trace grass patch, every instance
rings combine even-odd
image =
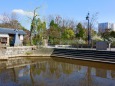
[[[31,55],[33,53],[31,52],[26,52],[25,54],[27,55]]]

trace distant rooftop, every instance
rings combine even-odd
[[[16,34],[16,29],[6,28],[1,28],[0,26],[0,33],[5,34]],[[23,35],[27,34],[22,30],[18,30],[18,32],[17,30],[18,34]]]

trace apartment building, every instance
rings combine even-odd
[[[104,23],[99,23],[98,26],[98,31],[99,33],[103,33],[107,31],[115,31],[115,23],[111,23],[108,22]]]

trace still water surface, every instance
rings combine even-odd
[[[1,68],[0,71],[0,86],[115,86],[115,65],[109,64],[100,63],[83,61],[66,59],[56,58],[49,58],[47,59],[29,59],[29,61],[30,63],[23,65],[24,63],[12,65],[10,63],[10,66],[7,65],[6,68]],[[28,59],[27,60],[28,62]]]

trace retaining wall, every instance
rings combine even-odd
[[[102,62],[111,63],[115,63],[115,51],[105,51],[89,50],[83,50],[71,49],[67,49],[51,48],[37,48],[33,46],[29,46],[25,47],[8,47],[5,49],[0,50],[0,59],[7,59],[11,57],[15,57],[20,56],[25,57],[23,56],[30,57],[35,57],[33,56],[37,57],[40,56],[41,58],[41,56],[45,57],[47,56],[64,58],[75,59],[85,60],[94,61]]]
[[[30,52],[35,49],[37,48],[34,46],[24,46],[22,47],[8,47],[5,49],[0,49],[0,59],[7,59],[11,57],[17,56],[21,56],[27,54],[25,53]]]

